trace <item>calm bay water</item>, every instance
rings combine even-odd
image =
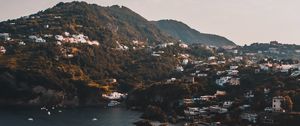
[[[123,108],[87,108],[65,109],[60,109],[50,110],[51,114],[50,116],[46,111],[41,111],[38,107],[34,109],[0,109],[0,126],[132,126],[134,121],[135,122],[140,120],[141,113],[133,111],[128,110]],[[33,119],[33,121],[28,121],[29,117]],[[61,112],[58,111],[61,110]]]

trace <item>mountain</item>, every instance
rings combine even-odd
[[[141,16],[129,9],[125,7],[116,5],[109,7],[102,7],[95,4],[90,4],[83,2],[74,2],[70,3],[60,3],[55,6],[54,7],[29,16],[31,19],[26,19],[29,17],[25,17],[15,20],[11,20],[6,22],[2,22],[0,26],[0,32],[8,32],[12,34],[22,34],[29,35],[27,34],[37,35],[53,33],[58,33],[67,31],[73,34],[78,33],[84,33],[93,39],[101,42],[110,41],[118,41],[122,43],[127,43],[136,40],[148,42],[148,44],[165,42],[172,41],[171,37],[166,36],[162,34],[158,28],[150,22]],[[9,23],[17,23],[17,25],[12,25]],[[46,24],[49,28],[45,29]]]
[[[181,65],[183,58],[193,58],[206,59],[207,56],[213,55],[213,50],[208,49],[199,45],[191,46],[188,48],[177,40],[163,32],[154,24],[128,8],[115,5],[108,7],[102,7],[95,4],[90,4],[83,2],[72,2],[68,3],[59,3],[53,7],[25,17],[0,22],[0,105],[69,105],[73,106],[82,105],[92,105],[103,104],[106,100],[100,96],[116,91],[127,93],[137,88],[165,80],[173,75],[182,76],[182,72],[177,72]]]
[[[210,34],[201,33],[198,31],[189,27],[189,26],[181,22],[174,20],[161,20],[159,21],[154,21],[153,23],[161,30],[173,37],[183,41],[183,42],[190,43],[199,43],[207,45],[212,45],[220,47],[221,46],[233,46],[236,44],[224,37],[216,35]]]
[[[168,77],[177,65],[177,59],[173,55],[181,52],[176,40],[162,33],[156,26],[128,8],[119,6],[103,7],[94,4],[90,4],[83,2],[73,2],[69,3],[60,3],[49,9],[27,16],[16,19],[0,22],[0,44],[1,48],[0,57],[0,105],[6,104],[19,105],[40,105],[55,104],[86,105],[101,104],[104,100],[100,95],[114,91],[122,91],[126,92],[131,90],[138,86],[161,80]],[[171,48],[159,49],[160,52],[164,51],[164,53],[152,57],[152,52],[158,51],[158,44],[171,42],[175,45]]]

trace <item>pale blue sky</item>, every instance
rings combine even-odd
[[[107,6],[117,4],[126,6],[143,16],[149,20],[170,19],[174,19],[182,21],[201,32],[218,34],[226,37],[241,45],[246,43],[259,42],[268,42],[272,40],[277,40],[284,43],[289,43],[300,44],[300,18],[299,14],[300,10],[300,0],[83,0],[89,3],[96,3],[102,6]],[[0,4],[0,20],[4,20],[11,19],[31,14],[44,9],[51,7],[59,2],[73,1],[71,0],[1,0],[2,4]]]

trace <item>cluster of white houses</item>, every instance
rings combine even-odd
[[[88,36],[84,35],[85,34],[70,35],[70,33],[66,32],[65,31],[64,35],[55,35],[55,38],[58,42],[58,44],[63,43],[79,43],[93,45],[97,45],[98,47],[99,43],[98,41],[91,41]]]
[[[225,71],[219,71],[218,70],[217,75],[224,75],[226,73],[228,74],[224,76],[222,76],[218,79],[216,80],[216,84],[220,86],[230,85],[235,86],[240,85],[240,78],[238,78],[238,72],[239,74],[238,67],[239,66],[230,66],[230,69]]]

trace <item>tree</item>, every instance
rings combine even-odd
[[[288,111],[292,111],[293,107],[293,102],[291,98],[290,99],[290,95],[289,97],[288,95],[284,97],[285,99],[286,108]]]

